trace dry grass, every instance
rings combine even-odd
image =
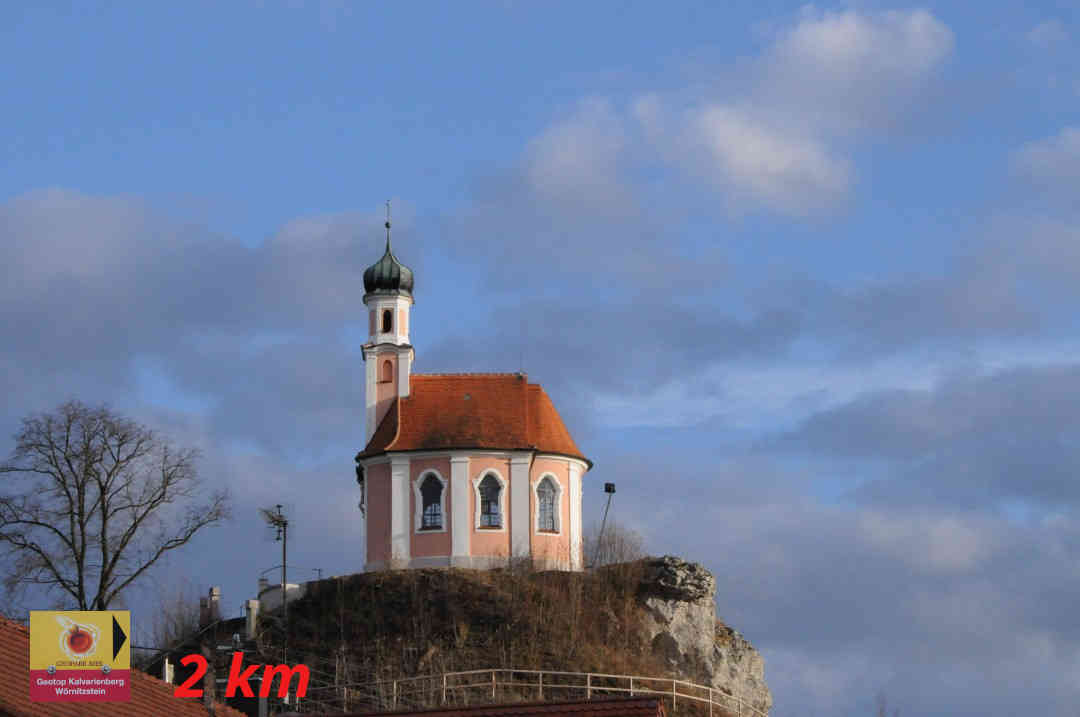
[[[593,573],[535,572],[518,565],[506,570],[443,569],[384,571],[312,583],[308,595],[290,606],[290,655],[308,665],[325,664],[346,683],[486,668],[512,668],[660,675],[667,671],[637,639],[640,607],[636,599],[642,568],[641,562],[606,567]]]

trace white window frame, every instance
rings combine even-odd
[[[509,517],[506,508],[509,484],[497,469],[485,468],[473,479],[474,499],[474,529],[481,533],[498,533],[507,531]],[[488,475],[493,475],[500,484],[499,505],[501,520],[501,526],[497,528],[481,525],[482,503],[479,489],[481,481]]]
[[[562,535],[563,522],[561,514],[562,501],[564,492],[563,487],[556,475],[550,472],[544,472],[532,484],[533,499],[535,507],[533,521],[534,534],[552,536]],[[555,488],[554,505],[554,512],[556,528],[554,532],[540,529],[539,521],[540,515],[540,498],[538,490],[541,483],[546,479],[550,479]]]
[[[447,492],[449,485],[447,481],[438,470],[430,468],[424,468],[413,482],[414,504],[414,534],[434,534],[447,532],[448,521],[449,517],[446,510],[446,504]],[[442,489],[440,493],[440,509],[442,517],[442,528],[433,528],[423,529],[423,498],[421,490],[422,483],[430,475],[434,476],[441,484]]]

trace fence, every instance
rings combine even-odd
[[[490,704],[501,702],[590,699],[596,696],[626,695],[633,696],[657,696],[670,701],[673,713],[682,702],[685,706],[698,705],[703,715],[707,706],[709,717],[728,714],[740,717],[767,717],[766,713],[736,696],[715,688],[675,679],[638,676],[539,670],[499,669],[484,669],[362,683],[311,687],[299,706],[302,711],[353,711],[362,710],[387,711],[448,705]]]

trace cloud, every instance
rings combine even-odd
[[[22,399],[5,403],[12,413],[29,404],[40,410],[75,394],[90,402],[142,392],[164,403],[185,401],[196,410],[214,413],[222,434],[259,442],[272,450],[305,450],[329,437],[353,441],[361,432],[358,390],[363,391],[356,357],[337,332],[350,322],[364,323],[357,312],[363,267],[381,252],[380,218],[348,215],[296,219],[259,246],[249,247],[205,229],[165,218],[138,200],[52,190],[19,197],[0,207],[0,325],[8,339],[0,364],[8,366],[0,385]],[[291,429],[281,416],[288,416],[303,429]]]
[[[606,99],[582,101],[569,118],[548,128],[530,143],[526,155],[524,171],[530,186],[541,198],[562,205],[578,205],[604,213],[612,211],[618,213],[634,203],[621,177],[627,149],[628,135],[623,119]]]
[[[890,468],[886,477],[860,486],[851,497],[869,504],[950,505],[966,509],[1001,509],[1018,502],[1045,510],[1053,506],[1080,506],[1080,489],[1072,478],[1080,467],[1080,450],[1068,435],[1080,425],[1080,365],[1068,363],[1034,368],[1027,367],[944,381],[930,390],[894,390],[865,395],[843,405],[813,415],[798,428],[775,440],[774,447],[840,460],[881,460]]]
[[[1042,22],[1031,28],[1026,34],[1026,40],[1033,46],[1042,50],[1053,50],[1068,42],[1068,34],[1062,22],[1056,19],[1051,19]]]
[[[542,234],[541,247],[570,239],[574,225],[599,220],[645,224],[644,235],[652,231],[642,196],[661,197],[666,183],[654,177],[681,173],[718,191],[735,213],[762,208],[797,217],[836,207],[848,196],[855,181],[851,148],[872,132],[891,131],[924,111],[926,103],[920,101],[953,49],[953,35],[949,28],[927,11],[829,12],[808,8],[795,24],[777,33],[770,46],[736,73],[744,81],[661,93],[644,87],[623,103],[599,96],[584,101],[533,139],[518,167],[493,180],[476,208],[486,213],[527,202],[534,205],[531,235]],[[546,227],[554,213],[571,226]]]
[[[1078,696],[1077,686],[1059,677],[1080,659],[1080,630],[1061,631],[1072,603],[1070,592],[1080,588],[1079,545],[1076,519],[1023,525],[987,513],[957,512],[940,506],[911,508],[887,504],[851,508],[825,504],[807,494],[815,488],[800,467],[760,458],[748,463],[730,459],[721,471],[705,463],[665,465],[663,491],[647,480],[639,487],[620,484],[620,514],[642,515],[647,524],[661,521],[667,530],[653,530],[654,535],[681,554],[701,556],[718,578],[718,614],[745,634],[765,656],[765,674],[779,712],[810,701],[821,714],[864,715],[880,690],[903,712],[937,714],[975,715],[1022,709],[1023,702],[1038,701],[1048,713],[1059,714]],[[1011,680],[1022,677],[1031,688],[1018,694]],[[741,473],[738,498],[730,500],[728,491]]]
[[[1074,184],[1080,180],[1080,127],[1063,127],[1057,135],[1027,143],[1014,152],[1012,159],[1015,167],[1021,175],[1043,187],[1055,188],[1062,192],[1069,192]]]
[[[908,115],[907,108],[951,53],[954,43],[952,31],[926,10],[898,10],[879,12],[844,11],[840,12],[820,11],[811,7],[804,9],[800,22],[780,33],[763,60],[762,81],[755,93],[759,101],[779,111],[794,111],[800,123],[809,123],[824,131],[845,133],[893,126]]]
[[[766,126],[764,121],[736,108],[714,105],[701,110],[690,120],[691,136],[697,138],[711,161],[720,184],[727,186],[736,196],[744,195],[784,211],[797,214],[809,208],[831,204],[846,195],[849,187],[851,170],[847,161],[833,156],[826,146],[812,138]]]
[[[796,24],[779,32],[771,45],[742,71],[750,80],[743,89],[715,89],[702,95],[643,93],[634,101],[632,112],[646,138],[656,146],[659,155],[724,192],[730,208],[762,207],[795,217],[835,207],[849,195],[855,180],[851,153],[858,140],[871,133],[892,130],[915,117],[923,104],[919,100],[953,49],[953,33],[933,15],[923,10],[878,12],[823,12],[808,8]]]

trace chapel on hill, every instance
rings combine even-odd
[[[582,535],[582,476],[593,466],[576,445],[547,394],[522,373],[492,374],[412,374],[414,350],[409,337],[409,316],[413,303],[414,273],[396,258],[390,244],[390,221],[384,256],[364,272],[364,302],[369,311],[369,339],[362,349],[366,368],[366,446],[356,455],[357,479],[362,489],[366,528],[366,571],[395,567],[498,567],[512,558],[530,559],[541,569],[581,570],[583,566]]]

